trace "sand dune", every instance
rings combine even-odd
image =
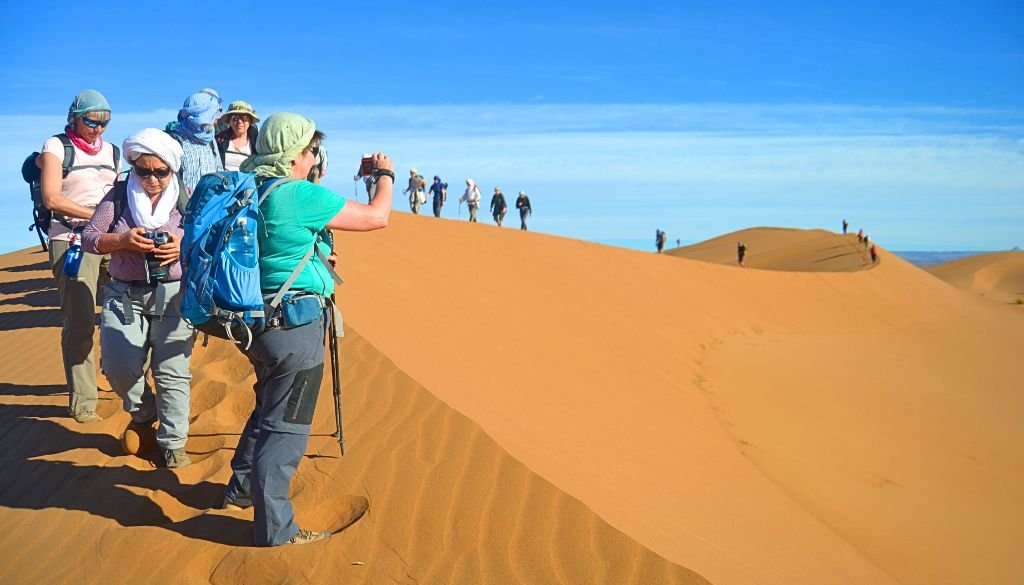
[[[930,268],[928,272],[959,289],[971,292],[999,302],[1015,303],[1024,298],[1024,251],[1007,251],[981,254],[952,261]]]
[[[367,509],[361,521],[323,544],[273,549],[251,548],[250,512],[214,511],[230,473],[229,462],[239,432],[253,404],[251,366],[228,344],[212,339],[208,348],[196,347],[191,430],[187,448],[195,464],[177,471],[153,468],[152,462],[121,454],[117,436],[129,420],[111,391],[101,391],[102,423],[83,427],[64,417],[66,404],[58,348],[60,332],[53,322],[55,296],[40,253],[21,253],[0,256],[0,315],[6,316],[0,335],[4,352],[0,390],[0,423],[6,447],[0,455],[0,552],[4,559],[0,583],[143,583],[154,582],[231,584],[278,583],[707,583],[699,575],[660,557],[603,521],[592,511],[509,456],[473,422],[436,399],[350,328],[342,343],[348,450],[344,460],[337,457],[329,377],[323,387],[309,452],[292,486],[301,526],[326,529],[339,518]]]
[[[175,473],[118,453],[115,437],[127,420],[109,391],[102,395],[103,422],[86,428],[63,419],[57,329],[42,255],[24,252],[0,257],[0,347],[5,348],[0,415],[6,444],[0,485],[0,541],[5,583],[51,581],[55,570],[89,565],[82,582],[144,581],[155,572],[182,576],[181,582],[554,583],[884,584],[1019,583],[1024,576],[1014,548],[1024,537],[1024,509],[1014,488],[1023,478],[1020,382],[1024,369],[1014,351],[1024,340],[1024,315],[1015,307],[979,301],[887,253],[872,270],[855,269],[852,250],[815,264],[842,236],[767,229],[747,232],[751,263],[763,251],[780,251],[758,271],[402,213],[382,233],[337,236],[345,285],[338,290],[350,330],[342,346],[349,454],[337,460],[326,379],[311,446],[293,487],[301,521],[313,529],[368,506],[365,518],[324,545],[267,550],[247,547],[245,515],[210,510],[226,480],[231,449],[251,402],[250,370],[231,347],[215,343],[196,352],[191,457],[198,463]],[[786,262],[834,266],[830,271],[781,272]]]
[[[859,242],[854,234],[838,234],[821,229],[807,230],[787,228],[751,228],[716,237],[693,245],[665,250],[669,255],[733,266],[737,265],[737,243],[743,241],[748,249],[744,264],[748,268],[769,270],[812,272],[847,272],[861,270],[871,267],[870,252]]]

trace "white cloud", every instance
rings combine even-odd
[[[507,193],[526,188],[538,209],[532,224],[539,230],[588,239],[644,238],[657,225],[686,234],[686,242],[751,225],[828,226],[844,215],[871,217],[874,233],[889,247],[938,247],[955,232],[958,246],[1010,247],[1024,218],[1024,113],[1019,111],[917,106],[683,104],[679,105],[488,105],[468,106],[261,107],[261,113],[290,109],[311,117],[327,132],[332,165],[326,184],[346,196],[352,192],[351,175],[362,152],[381,149],[391,154],[402,170],[414,166],[427,175],[440,174],[454,186],[470,175],[488,189],[498,183]],[[0,151],[9,160],[18,161],[64,124],[61,116],[0,116],[7,137]],[[21,233],[28,221],[27,190],[13,165],[0,172],[0,185],[10,193],[1,208],[5,251],[31,244],[32,234]],[[114,141],[144,126],[161,127],[175,116],[173,109],[116,115],[108,134]],[[964,205],[977,212],[963,214]]]

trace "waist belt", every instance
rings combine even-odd
[[[130,324],[134,323],[134,311],[130,293],[132,289],[153,289],[155,296],[154,302],[155,316],[162,319],[164,315],[164,305],[166,304],[167,292],[164,285],[173,282],[180,282],[178,281],[165,281],[125,280],[114,278],[115,282],[128,286],[122,294],[122,301],[125,320],[125,324]]]

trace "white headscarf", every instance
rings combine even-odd
[[[173,176],[154,207],[136,174],[131,173],[127,186],[127,197],[128,205],[137,226],[152,230],[158,229],[166,224],[179,196],[179,183]],[[174,173],[179,172],[183,155],[182,147],[177,141],[164,131],[152,128],[146,128],[126,138],[122,145],[126,160],[133,164],[140,156],[146,154],[158,156]]]

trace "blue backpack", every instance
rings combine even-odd
[[[316,241],[273,298],[266,304],[260,285],[258,229],[262,229],[259,206],[277,187],[293,180],[279,179],[266,182],[257,190],[254,174],[241,172],[221,172],[202,176],[187,205],[184,221],[185,234],[181,244],[181,260],[184,271],[181,316],[195,328],[208,334],[240,343],[247,338],[244,346],[247,350],[253,338],[262,332],[271,313],[277,309],[290,287],[314,252],[320,253]]]

